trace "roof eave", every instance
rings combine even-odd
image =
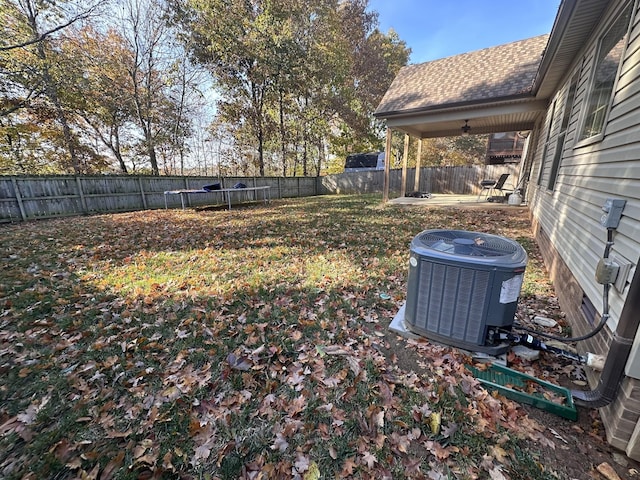
[[[461,102],[454,102],[446,104],[441,104],[402,110],[386,111],[377,111],[372,114],[377,118],[382,118],[386,119],[404,117],[409,117],[427,113],[464,109],[470,107],[485,107],[490,105],[494,105],[498,106],[507,103],[534,101],[535,99],[531,92],[525,92],[527,93],[480,100],[472,100]]]
[[[561,44],[561,39],[565,33],[575,7],[577,0],[562,0],[551,31],[547,45],[545,49],[533,83],[532,89],[533,95],[538,92],[541,84],[550,68],[553,60]]]
[[[535,77],[533,83],[532,93],[539,98],[549,98],[557,89],[559,84],[580,55],[580,51],[584,48],[603,14],[610,4],[611,0],[562,0],[546,47]]]

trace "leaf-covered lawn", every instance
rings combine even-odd
[[[540,429],[517,404],[488,394],[465,369],[462,353],[426,342],[399,340],[386,329],[405,297],[409,241],[427,227],[486,231],[520,240],[530,253],[523,295],[543,297],[552,293],[531,237],[528,214],[519,210],[466,210],[383,207],[375,196],[336,196],[277,201],[269,205],[223,211],[163,210],[54,220],[2,226],[2,263],[0,281],[0,477],[9,479],[122,478],[305,478],[429,478],[548,478],[538,469],[534,454],[522,452],[519,438],[537,438]],[[416,357],[416,370],[404,369],[393,347]]]

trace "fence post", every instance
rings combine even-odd
[[[20,212],[23,221],[27,221],[27,216],[24,207],[21,196],[19,191],[18,186],[16,179],[12,176],[11,181],[13,186]]]
[[[148,209],[147,204],[146,197],[143,186],[142,182],[142,178],[139,176],[137,177],[138,181],[139,188],[140,190],[143,207],[145,210]]]
[[[189,190],[189,182],[188,177],[184,177],[184,182],[186,191],[187,190]],[[191,202],[190,197],[187,193],[186,198],[187,196],[187,206],[190,207],[191,207]]]
[[[81,201],[81,205],[84,213],[87,214],[89,213],[85,197],[84,196],[82,188],[81,180],[79,176],[75,177],[78,190],[78,193]]]

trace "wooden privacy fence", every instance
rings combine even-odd
[[[159,176],[10,176],[0,178],[0,222],[7,222],[68,216],[165,208],[165,190],[198,189],[208,184],[221,183],[222,188],[231,188],[238,182],[252,187],[269,186],[271,198],[279,198],[317,195],[317,180],[312,177],[294,177],[290,178],[272,177],[181,177]],[[213,197],[206,195],[199,195],[188,198],[188,207],[210,205],[214,202]],[[171,197],[166,200],[169,208],[181,208],[180,198]],[[246,193],[250,200],[258,200],[254,191]]]
[[[238,182],[251,187],[270,186],[270,198],[282,198],[334,194],[382,193],[384,175],[383,171],[347,173],[317,177],[224,177],[127,176],[0,176],[0,223],[56,217],[165,208],[165,190],[199,189],[208,184],[221,183],[221,188],[232,188]],[[419,191],[435,193],[478,194],[481,179],[496,178],[502,173],[511,173],[510,182],[517,185],[518,165],[494,165],[493,166],[427,167],[421,169]],[[218,198],[204,195],[189,196],[188,207],[210,205]],[[390,192],[400,192],[402,170],[391,170],[390,175]],[[408,169],[406,181],[406,192],[414,191],[415,169]],[[179,196],[172,196],[167,199],[167,206],[171,208],[182,208]],[[246,192],[250,200],[258,200],[255,192]]]
[[[519,165],[509,164],[511,165],[491,165],[444,167],[425,167],[420,169],[419,184],[417,191],[444,194],[475,195],[479,193],[481,179],[497,179],[502,173],[510,173],[507,184],[518,185]],[[384,171],[370,171],[368,172],[345,173],[320,177],[323,187],[323,193],[355,194],[360,193],[375,193],[382,192],[384,179]],[[390,192],[401,192],[402,176],[402,171],[398,169],[390,170]],[[406,188],[407,193],[415,191],[414,185],[415,169],[407,169]]]

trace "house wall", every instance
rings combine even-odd
[[[616,328],[626,297],[628,286],[639,260],[640,244],[640,15],[634,10],[631,32],[615,86],[610,111],[601,140],[587,144],[576,141],[586,103],[598,40],[625,2],[613,1],[598,26],[551,99],[545,118],[540,120],[537,130],[534,162],[527,191],[535,233],[540,243],[560,300],[576,333],[584,333],[592,329],[581,312],[583,304],[592,304],[600,315],[603,310],[603,287],[594,280],[596,266],[605,249],[606,229],[599,224],[603,205],[607,197],[623,198],[627,201],[619,227],[614,233],[612,255],[632,266],[626,282],[620,289],[612,288],[609,295],[610,315],[607,332],[599,334],[593,340],[577,345],[583,350],[606,355],[612,331]],[[612,405],[601,410],[611,444],[626,451],[631,458],[640,459],[640,423],[640,344],[637,337],[620,393]],[[566,102],[570,81],[576,73],[578,81],[554,190],[547,189],[564,109],[572,107]],[[589,378],[593,386],[597,380],[597,375],[593,374]]]
[[[640,424],[639,420],[640,404],[640,381],[625,375],[619,387],[619,392],[614,402],[600,410],[606,428],[607,440],[613,446],[627,453],[629,457],[640,460]],[[581,311],[581,301],[583,290],[567,265],[553,246],[547,234],[534,217],[532,223],[533,229],[551,278],[554,284],[563,286],[556,289],[559,302],[563,310],[567,315],[567,319],[573,327],[573,334],[579,336],[588,333],[592,327],[585,321]],[[591,339],[580,344],[582,354],[587,351],[603,355],[607,353],[612,337],[612,332],[606,328],[601,332]],[[592,389],[599,382],[599,373],[592,370],[587,370],[588,376]]]

